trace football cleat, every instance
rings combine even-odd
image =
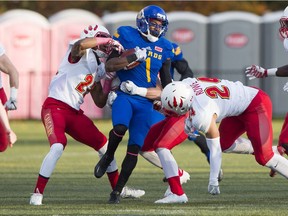
[[[145,191],[143,190],[130,188],[130,187],[125,186],[122,190],[121,195],[120,193],[121,198],[139,198],[143,196],[144,194],[145,196]]]
[[[160,204],[164,203],[163,204],[167,203],[165,204],[172,203],[186,203],[188,202],[188,198],[187,198],[186,194],[180,195],[180,196],[172,193],[170,194],[166,197],[162,199],[160,199],[154,202],[157,203],[162,203]]]
[[[220,193],[220,191],[219,186],[211,185],[209,183],[208,188],[208,192],[213,195],[219,195]]]
[[[187,183],[188,180],[190,180],[190,174],[184,170],[182,170],[182,175],[180,176],[180,180],[181,186],[183,183]],[[166,191],[165,190],[164,197],[170,196],[168,195],[172,194],[170,187],[169,185]]]
[[[30,198],[30,205],[42,205],[43,195],[44,194],[38,193],[33,193]]]
[[[108,203],[111,204],[119,204],[120,202],[120,193],[117,191],[113,191],[110,193],[110,197]]]
[[[272,146],[272,149],[274,153],[279,155],[283,156],[283,155],[285,151],[285,149],[281,146]],[[276,176],[276,171],[272,169],[270,169],[269,176],[272,177]]]
[[[105,153],[95,167],[94,171],[94,175],[96,178],[100,178],[105,174],[107,169],[112,161],[113,161],[113,157],[112,159],[110,158],[109,158]]]

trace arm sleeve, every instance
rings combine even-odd
[[[172,61],[172,66],[174,67],[181,76],[180,81],[186,78],[190,77],[194,77],[193,71],[191,69],[188,64],[187,60],[183,58],[184,59],[174,61],[173,63]]]
[[[162,66],[159,72],[160,72],[160,77],[162,88],[163,88],[168,84],[172,82],[170,71],[171,64],[171,60],[169,59],[165,61]]]

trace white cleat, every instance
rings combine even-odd
[[[139,198],[143,196],[144,194],[145,196],[145,191],[143,190],[130,188],[130,187],[125,186],[122,190],[121,195],[120,193],[121,198]]]
[[[180,182],[182,186],[183,183],[187,183],[188,180],[190,180],[190,174],[184,170],[183,169],[183,173],[180,177]],[[168,195],[172,194],[170,187],[169,185],[166,191],[165,190],[164,197],[170,196]]]
[[[172,194],[170,194],[166,197],[162,199],[160,199],[154,202],[157,203],[164,203],[162,204],[169,203],[186,203],[188,202],[188,198],[187,198],[186,194],[181,195],[181,196],[171,193]]]
[[[213,195],[219,195],[220,193],[220,191],[219,186],[211,185],[209,183],[208,188],[208,192]]]
[[[30,205],[42,205],[43,195],[44,194],[38,193],[33,193],[30,198]]]

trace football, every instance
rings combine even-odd
[[[121,55],[121,57],[125,57],[131,55],[135,53],[135,49],[133,47],[132,49],[128,49],[124,51]],[[141,63],[137,61],[134,61],[132,62],[125,67],[124,69],[128,70],[133,68],[139,65]]]

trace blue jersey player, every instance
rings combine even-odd
[[[172,43],[163,37],[168,28],[168,21],[165,11],[161,8],[152,4],[142,9],[138,14],[136,19],[137,29],[129,26],[123,26],[119,27],[113,37],[116,40],[120,42],[125,49],[135,48],[135,53],[129,56],[123,57],[119,57],[118,53],[111,54],[106,63],[106,72],[117,71],[117,75],[122,83],[131,79],[138,87],[143,87],[144,91],[137,95],[131,95],[118,90],[117,97],[112,106],[112,118],[113,128],[109,134],[109,141],[107,150],[105,154],[95,167],[94,174],[98,178],[104,175],[110,163],[113,159],[116,150],[127,130],[129,130],[129,135],[127,152],[122,164],[121,172],[116,186],[110,195],[109,203],[116,204],[120,202],[120,194],[137,163],[139,152],[144,143],[145,137],[153,123],[152,119],[153,111],[153,102],[145,97],[148,88],[156,87],[157,80],[159,75],[163,89],[171,80],[170,70],[171,64],[171,59],[173,56],[172,48],[173,49]],[[141,62],[139,65],[131,69],[126,69],[135,61]]]

